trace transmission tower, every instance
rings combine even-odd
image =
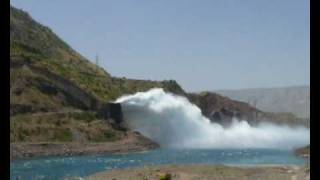
[[[98,68],[99,66],[99,58],[98,53],[95,58],[95,63]]]

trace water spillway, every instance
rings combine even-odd
[[[161,88],[156,88],[145,92],[141,92],[131,95],[121,97],[115,101],[121,104],[125,120],[130,128],[139,132],[158,143],[163,147],[174,148],[266,148],[289,149],[300,147],[310,143],[310,131],[305,127],[299,126],[295,127],[291,127],[283,125],[277,125],[265,122],[254,126],[250,125],[245,119],[234,119],[231,125],[226,128],[217,123],[213,123],[202,114],[200,109],[195,105],[191,103],[184,97],[165,92]]]
[[[112,119],[116,122],[114,123],[120,124],[123,120],[123,115],[122,108],[120,103],[106,103],[102,105],[101,106],[98,111],[98,114],[105,119]]]

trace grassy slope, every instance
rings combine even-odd
[[[112,141],[121,139],[124,135],[124,133],[115,129],[109,124],[104,121],[100,120],[96,117],[95,113],[91,112],[71,112],[67,113],[63,113],[57,114],[58,113],[36,114],[29,114],[19,115],[15,116],[10,119],[11,123],[11,130],[10,137],[12,142],[67,142],[71,141],[88,142],[95,142]]]
[[[73,82],[98,98],[105,101],[112,100],[124,93],[131,93],[140,90],[146,90],[152,87],[164,87],[168,89],[171,84],[169,81],[162,82],[150,81],[138,81],[122,79],[114,78],[108,73],[101,68],[97,67],[72,49],[64,42],[60,39],[48,28],[41,25],[36,22],[26,13],[18,9],[11,8],[10,17],[10,52],[11,56],[16,56],[23,57],[23,59],[31,61],[34,65],[51,71]],[[177,84],[173,84],[178,88],[182,89]]]

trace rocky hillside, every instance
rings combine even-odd
[[[305,158],[309,159],[310,157],[310,144],[306,146],[295,150],[295,154],[296,154],[304,158]]]
[[[277,112],[275,113],[284,112],[292,113],[301,118],[310,118],[310,90],[309,86],[291,86],[293,87],[273,88],[260,88],[254,89],[232,90],[227,90],[215,91],[218,93],[224,95],[233,99],[250,103],[250,105],[255,106],[260,109],[264,111],[271,112]]]
[[[174,81],[165,81],[161,82],[132,80],[115,78],[101,68],[94,65],[71,48],[51,31],[48,27],[43,26],[35,21],[26,13],[11,6],[10,13],[10,59],[11,69],[10,94],[12,98],[10,103],[14,109],[18,108],[34,111],[48,111],[63,107],[64,108],[80,108],[89,109],[97,103],[94,99],[98,101],[111,101],[125,93],[132,93],[141,90],[146,90],[152,87],[163,87],[168,90],[177,91],[183,91]],[[71,96],[74,94],[82,94],[79,96]],[[83,93],[78,92],[83,90]]]
[[[176,93],[183,92],[182,88],[174,81],[170,80],[161,82],[153,81],[136,80],[112,77],[109,73],[93,64],[78,53],[52,32],[49,28],[42,25],[33,20],[27,13],[14,7],[10,7],[10,120],[10,134],[12,142],[26,141],[30,142],[43,141],[110,141],[121,139],[125,133],[118,130],[109,125],[101,126],[101,124],[105,124],[105,120],[98,118],[95,112],[103,102],[111,101],[124,94],[147,90],[153,87],[161,87],[165,89]]]
[[[233,118],[235,118],[248,121],[251,124],[256,124],[263,121],[267,122],[271,122],[279,124],[285,124],[294,125],[301,124],[309,126],[309,123],[300,118],[296,117],[290,113],[274,113],[264,112],[258,109],[251,106],[247,103],[230,99],[230,98],[211,92],[202,92],[197,94],[191,93],[187,94],[188,99],[198,106],[201,110],[204,115],[208,117],[211,121],[220,123],[221,124],[227,126],[231,123]]]

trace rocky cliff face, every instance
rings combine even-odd
[[[228,98],[215,93],[205,92],[201,92],[203,93],[195,94],[188,94],[188,98],[201,109],[203,114],[209,118],[211,120],[222,124],[227,125],[231,123],[233,117],[240,119],[245,119],[251,122],[255,121],[256,119],[257,114],[262,113],[261,111],[252,107],[246,103],[238,101],[235,101]]]

